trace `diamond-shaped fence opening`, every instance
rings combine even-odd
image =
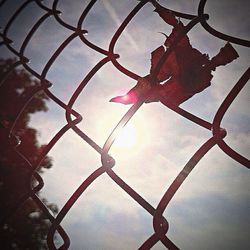
[[[218,3],[203,0],[189,2],[145,0],[137,1],[50,1],[30,0],[17,2],[2,0],[0,4],[1,14],[1,103],[0,112],[1,126],[1,219],[2,249],[166,249],[249,249],[249,185],[247,179],[249,164],[247,157],[249,146],[249,114],[246,101],[249,97],[247,82],[250,76],[248,65],[250,41],[240,38],[249,35],[246,10],[248,5],[245,1],[234,2],[222,1]],[[132,105],[124,106],[109,102],[110,101]],[[26,243],[25,235],[31,235]],[[123,93],[128,94],[112,98]]]

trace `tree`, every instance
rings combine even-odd
[[[37,131],[33,128],[29,127],[30,115],[36,112],[43,111],[47,111],[46,101],[48,101],[48,97],[41,91],[34,96],[29,104],[18,118],[10,135],[9,132],[29,94],[39,83],[39,82],[23,69],[14,68],[11,72],[0,86],[0,139],[1,143],[0,150],[0,233],[0,243],[1,249],[47,249],[46,240],[47,233],[50,223],[46,215],[42,213],[37,204],[30,198],[25,201],[14,214],[8,217],[9,211],[15,210],[21,197],[29,192],[31,167],[24,158],[22,158],[15,148],[15,141],[19,136],[21,143],[17,148],[20,153],[33,165],[45,145],[39,145],[37,138]],[[10,66],[15,63],[15,59],[8,59],[6,60],[0,59],[0,80],[3,78]],[[42,169],[52,167],[52,161],[50,157],[46,156],[37,171],[42,172]],[[52,204],[48,204],[46,200],[39,198],[54,212],[58,211],[56,205]]]

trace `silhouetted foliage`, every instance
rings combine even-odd
[[[46,101],[49,99],[42,91],[37,93],[26,107],[18,118],[13,129],[11,129],[23,105],[29,97],[32,90],[39,85],[39,82],[23,69],[14,68],[0,86],[0,138],[1,142],[0,159],[0,221],[1,225],[0,230],[0,245],[1,249],[47,249],[46,242],[46,236],[50,223],[47,217],[41,211],[35,202],[30,197],[28,200],[22,199],[30,190],[30,186],[38,185],[35,180],[30,181],[32,166],[36,161],[42,150],[45,145],[39,145],[37,138],[38,131],[33,128],[29,127],[30,114],[40,111],[47,111]],[[15,59],[8,59],[6,60],[0,59],[0,80],[5,75],[9,67],[15,63]],[[39,167],[39,173],[44,168],[50,168],[52,165],[50,157],[46,156]],[[58,211],[56,205],[47,203],[46,199],[42,201],[54,212]],[[14,146],[16,138],[20,138],[21,144],[17,147]],[[26,201],[18,208],[21,200]],[[23,155],[27,160],[20,156]],[[10,212],[15,211],[13,215]]]

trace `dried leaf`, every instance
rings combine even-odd
[[[211,80],[214,76],[210,73],[217,68],[216,67],[230,63],[239,56],[231,44],[227,43],[219,52],[219,53],[210,60],[208,55],[202,53],[198,50],[192,47],[188,38],[186,34],[176,45],[174,49],[168,56],[161,66],[160,70],[156,77],[157,82],[150,82],[150,77],[158,66],[158,64],[166,52],[164,46],[160,46],[151,53],[151,62],[150,75],[139,79],[137,83],[126,95],[116,97],[111,99],[112,102],[117,102],[125,104],[133,104],[143,95],[147,94],[146,103],[158,101],[165,103],[171,103],[175,105],[179,105],[190,98],[195,94],[200,92],[211,85]],[[155,10],[165,22],[175,27],[166,39],[165,44],[167,48],[173,44],[178,36],[183,33],[185,27],[182,22],[178,22],[173,13],[167,9],[162,7],[159,5]],[[158,83],[165,81],[163,84]]]
[[[126,94],[122,96],[118,96],[114,98],[111,99],[110,102],[115,102],[125,104],[131,104],[135,103],[138,99],[138,98],[147,93],[151,88],[152,87],[150,81],[149,83],[148,77],[143,77],[145,78],[140,78],[135,86]]]
[[[171,76],[174,74],[176,74],[176,76],[179,72],[179,68],[176,57],[175,52],[171,53],[160,69],[159,73],[157,74],[157,78],[158,82],[160,82],[166,80]],[[150,74],[152,74],[156,67],[158,63],[162,57],[164,55],[165,51],[163,46],[161,46],[155,50],[151,53],[151,65]]]
[[[216,67],[220,66],[225,65],[231,62],[240,56],[238,54],[237,52],[228,41],[224,47],[220,49],[219,53],[211,59],[210,68],[214,70],[215,70]]]
[[[175,16],[172,12],[172,11],[169,10],[159,5],[158,5],[156,9],[155,10],[165,22],[172,26],[176,26],[178,23],[178,21]]]

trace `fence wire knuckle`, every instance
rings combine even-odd
[[[145,102],[146,96],[141,98],[123,115],[106,140],[103,146],[99,145],[82,130],[77,126],[84,119],[78,111],[74,109],[74,105],[80,95],[98,71],[106,64],[111,64],[121,73],[134,80],[138,80],[141,76],[127,68],[116,60],[123,55],[118,55],[115,49],[121,35],[137,14],[147,3],[155,7],[161,5],[155,0],[139,1],[137,4],[120,25],[111,39],[107,50],[89,41],[86,36],[88,30],[84,22],[90,11],[98,1],[91,0],[81,14],[75,27],[64,21],[60,16],[61,12],[58,8],[58,0],[54,0],[51,8],[44,5],[42,0],[28,0],[19,6],[0,33],[0,46],[5,46],[13,55],[17,57],[17,61],[6,71],[0,83],[0,87],[4,85],[6,79],[11,72],[21,65],[34,77],[39,80],[39,84],[31,89],[21,105],[13,123],[6,131],[15,152],[26,165],[29,176],[28,184],[29,192],[25,193],[16,203],[12,210],[6,215],[4,219],[8,218],[13,213],[28,199],[32,199],[45,214],[51,223],[47,238],[48,249],[68,249],[70,245],[70,239],[62,227],[61,223],[76,201],[95,180],[105,173],[122,189],[145,210],[151,215],[154,232],[146,241],[141,243],[140,249],[150,249],[159,241],[168,249],[178,249],[178,242],[174,243],[167,236],[169,224],[163,214],[174,195],[194,168],[208,151],[216,145],[226,154],[237,162],[249,169],[250,165],[249,160],[234,150],[223,140],[226,135],[226,128],[221,128],[221,122],[228,109],[250,78],[250,69],[248,68],[223,101],[217,111],[212,122],[203,119],[177,106],[167,103],[167,107],[198,126],[211,131],[211,137],[197,150],[167,189],[155,208],[112,170],[116,165],[115,159],[109,153],[118,133],[129,121]],[[43,187],[44,183],[38,169],[42,161],[57,143],[70,129],[100,155],[100,165],[79,186],[56,216],[52,215],[49,208],[44,204],[37,194]],[[65,111],[65,124],[53,137],[43,149],[36,161],[31,163],[18,149],[19,141],[13,131],[15,125],[23,111],[33,98],[40,91],[44,92],[52,102]],[[49,90],[52,85],[47,76],[49,71],[56,60],[70,43],[77,38],[91,50],[104,56],[88,73],[77,87],[67,104]],[[26,58],[26,48],[37,31],[48,18],[54,18],[58,25],[71,32],[69,36],[59,45],[45,65],[41,73],[34,70],[28,63],[32,58]],[[179,42],[195,25],[199,24],[214,37],[245,47],[250,47],[250,42],[245,40],[222,33],[209,25],[207,21],[209,17],[205,12],[206,0],[200,0],[197,15],[193,15],[170,10],[178,17],[189,21],[184,29],[158,63],[151,76],[153,80],[156,77],[165,61]],[[14,48],[12,39],[8,35],[10,29],[16,20],[30,4],[34,4],[45,12],[30,29],[19,50]],[[56,232],[60,234],[63,244],[58,248],[53,240]],[[9,1],[0,1],[1,8]],[[36,179],[36,186],[32,184]]]

